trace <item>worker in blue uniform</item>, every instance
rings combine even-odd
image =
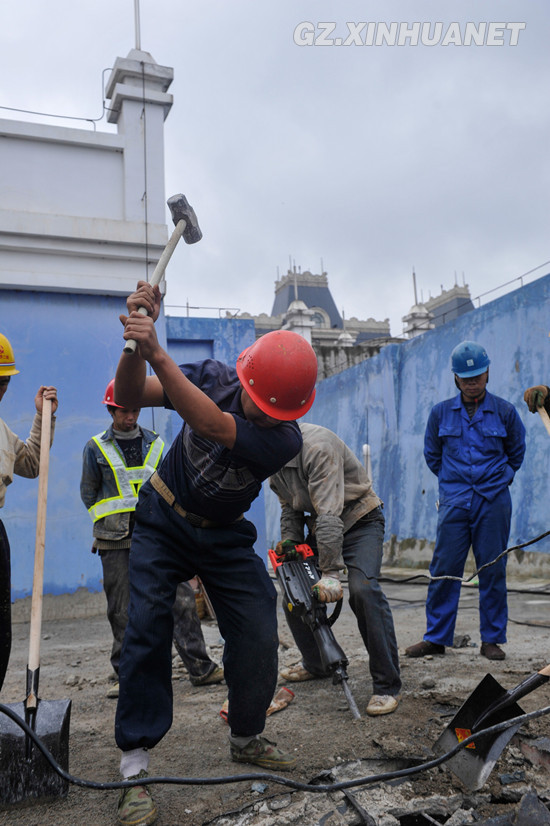
[[[479,605],[481,654],[491,660],[503,660],[506,654],[499,646],[506,642],[507,617],[506,555],[490,566],[508,545],[512,507],[509,487],[522,463],[525,452],[525,429],[515,408],[511,403],[487,391],[490,359],[485,349],[474,341],[463,341],[452,351],[451,362],[459,394],[434,406],[430,412],[425,433],[424,454],[428,466],[439,479],[438,520],[434,552],[430,567],[431,577],[426,605],[427,628],[423,641],[405,649],[408,657],[420,657],[430,654],[444,654],[446,645],[452,647],[463,573],[468,551],[472,547],[475,560],[479,573]],[[436,579],[450,575],[459,579]]]

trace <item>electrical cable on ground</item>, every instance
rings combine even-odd
[[[522,549],[538,542],[550,535],[550,530],[530,540],[506,549],[494,559],[486,563],[474,571],[471,575],[466,578],[448,575],[443,575],[434,577],[430,574],[423,573],[401,579],[379,578],[379,581],[400,583],[409,583],[416,579],[427,579],[431,581],[444,580],[460,581],[463,585],[469,583],[476,578],[481,571],[493,565],[505,556],[509,554],[513,551]],[[537,593],[545,593],[540,591]]]
[[[429,761],[408,768],[335,783],[313,785],[277,775],[262,772],[213,777],[188,777],[154,776],[147,777],[146,784],[187,785],[219,785],[237,782],[262,781],[277,783],[297,790],[315,793],[336,791],[383,782],[416,774],[436,767],[444,763],[475,740],[480,740],[485,736],[503,731],[510,727],[524,723],[550,713],[550,705],[532,712],[527,713],[479,731],[458,743],[454,748],[442,755]],[[58,775],[71,784],[86,788],[101,790],[116,790],[144,784],[143,778],[108,782],[97,782],[76,777],[63,770],[30,726],[8,706],[0,703],[0,712],[6,715],[28,735],[50,765]]]
[[[279,784],[300,791],[315,793],[341,791],[350,788],[388,781],[424,772],[443,764],[471,743],[488,735],[500,732],[550,713],[550,705],[532,712],[527,713],[482,730],[461,741],[453,749],[434,759],[408,768],[336,783],[312,785],[269,773],[258,772],[217,777],[187,777],[153,776],[147,778],[147,785],[161,784],[174,785],[218,785],[231,783],[264,781]],[[30,726],[8,706],[0,703],[0,711],[18,725],[32,741],[55,772],[70,784],[86,788],[101,790],[116,790],[144,784],[142,779],[101,782],[79,778],[65,771],[58,763]],[[384,580],[401,584],[420,578],[460,580],[463,584],[475,578],[479,571],[495,563],[504,556],[512,551],[535,543],[549,535],[550,530],[534,539],[520,545],[507,549],[492,561],[483,566],[466,580],[459,577],[445,576],[432,578],[423,574],[401,580]],[[537,594],[545,594],[542,590]]]

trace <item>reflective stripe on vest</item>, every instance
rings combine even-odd
[[[138,493],[143,482],[147,481],[158,465],[164,446],[163,440],[158,437],[152,442],[142,466],[127,467],[122,454],[118,447],[111,441],[102,441],[103,434],[98,434],[93,439],[106,460],[113,473],[114,479],[117,486],[118,495],[100,500],[87,510],[94,523],[98,520],[112,514],[134,511],[137,504]]]

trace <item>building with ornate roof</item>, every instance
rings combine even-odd
[[[441,287],[441,294],[433,298],[431,297],[425,302],[418,302],[415,288],[415,303],[406,316],[402,317],[404,325],[403,331],[407,338],[412,338],[426,331],[443,325],[474,309],[468,285],[460,286],[456,284],[451,289],[446,290]]]
[[[275,295],[271,315],[263,313],[255,316],[245,313],[239,314],[237,318],[253,318],[257,337],[276,329],[290,329],[300,333],[311,343],[318,357],[319,379],[325,378],[350,367],[379,352],[384,345],[400,340],[391,337],[389,319],[378,321],[374,319],[360,320],[354,317],[347,319],[338,311],[328,284],[327,272],[316,274],[293,267],[283,276],[275,281]]]

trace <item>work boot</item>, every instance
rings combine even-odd
[[[119,697],[119,683],[120,682],[116,681],[109,687],[104,697],[111,699],[115,699]]]
[[[201,677],[196,677],[190,676],[190,681],[193,686],[200,686],[217,684],[223,681],[224,677],[224,671],[222,667],[216,665],[212,671]]]
[[[157,818],[157,810],[147,786],[141,785],[138,785],[122,789],[118,805],[117,818],[120,826],[149,826],[155,822]],[[127,778],[129,780],[144,778],[148,776],[146,771],[142,769],[137,775]]]
[[[393,712],[397,708],[399,700],[397,697],[390,695],[373,695],[370,699],[366,709],[367,715],[372,716],[385,715]]]
[[[241,749],[230,741],[230,751],[232,760],[237,762],[254,764],[266,769],[285,771],[292,769],[296,765],[297,759],[289,754],[286,754],[276,747],[276,744],[264,737],[258,736],[252,740],[245,746]]]
[[[504,660],[506,656],[505,652],[496,644],[492,643],[488,643],[482,642],[481,645],[480,654],[490,660]]]
[[[306,681],[316,679],[316,676],[310,672],[300,663],[295,664],[284,668],[280,670],[280,678],[287,681],[296,682]]]
[[[431,642],[427,640],[420,641],[421,642],[408,647],[405,651],[406,656],[414,658],[423,657],[427,655],[445,655],[445,646]]]

